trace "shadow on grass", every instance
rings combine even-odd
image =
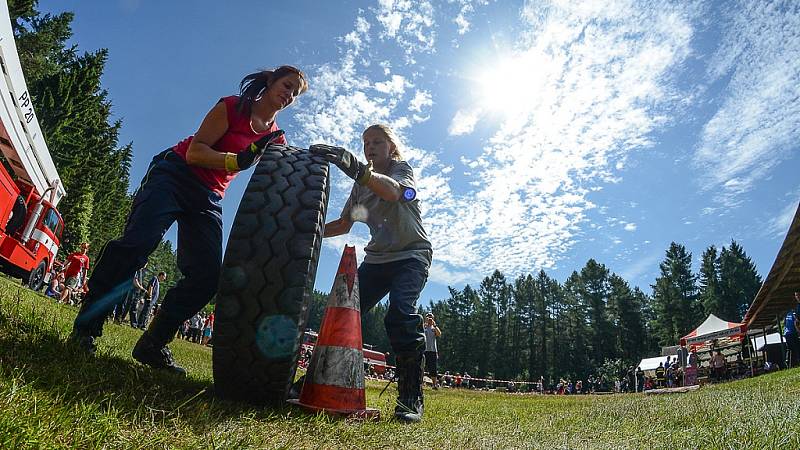
[[[115,356],[101,353],[92,357],[66,341],[56,326],[56,316],[48,317],[46,307],[39,315],[34,308],[28,317],[28,311],[10,311],[7,302],[0,311],[0,375],[4,383],[13,378],[62,403],[65,410],[95,410],[102,413],[110,412],[134,424],[144,420],[148,423],[166,423],[179,420],[198,433],[225,420],[246,416],[263,421],[286,419],[290,411],[289,407],[263,408],[221,400],[213,397],[213,385],[155,370]],[[292,412],[292,417],[300,416]]]

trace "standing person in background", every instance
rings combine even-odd
[[[356,156],[343,148],[324,145],[314,145],[309,149],[312,153],[323,156],[356,182],[339,218],[325,225],[324,238],[348,234],[356,220],[366,223],[370,230],[371,240],[365,248],[366,255],[358,270],[362,318],[388,294],[389,306],[384,323],[396,360],[399,393],[394,415],[396,419],[406,422],[419,422],[423,415],[423,398],[422,387],[424,364],[425,337],[422,328],[422,318],[417,312],[417,301],[426,282],[432,258],[432,247],[422,223],[420,206],[416,196],[416,184],[412,168],[402,157],[399,137],[386,125],[372,125],[362,133],[363,150],[367,165],[358,160]]]
[[[200,329],[202,320],[199,312],[193,316],[189,320],[189,342],[200,343]]]
[[[664,363],[659,363],[658,369],[657,367],[655,371],[657,385],[660,389],[661,388],[665,386],[665,377],[666,371],[665,373]]]
[[[131,283],[131,287],[123,303],[117,305],[115,309],[115,322],[120,323],[124,320],[126,315],[129,315],[129,319],[131,327],[138,328],[138,317],[137,310],[139,301],[146,293],[145,282],[147,263],[146,261],[143,266],[135,272]]]
[[[425,363],[427,372],[432,381],[433,389],[438,389],[438,385],[437,380],[438,376],[437,367],[438,357],[437,338],[441,336],[441,331],[435,322],[433,313],[427,313],[424,330],[426,344],[425,351]]]
[[[800,362],[800,320],[798,320],[800,315],[800,293],[794,292],[794,298],[796,303],[795,308],[790,310],[785,317],[784,324],[784,335],[788,350],[788,354],[787,356],[789,368],[797,367]]]
[[[186,376],[186,370],[176,364],[168,345],[183,321],[195,314],[207,305],[217,290],[222,261],[222,199],[228,186],[238,173],[257,164],[271,143],[286,144],[276,121],[278,113],[293,103],[296,97],[307,90],[305,75],[292,66],[281,66],[274,70],[266,70],[246,75],[239,84],[239,95],[221,97],[205,116],[196,133],[186,138],[155,156],[134,198],[122,237],[106,243],[89,283],[90,291],[74,323],[70,341],[90,354],[96,353],[96,339],[101,335],[105,318],[121,300],[137,268],[142,266],[174,222],[178,224],[177,264],[183,276],[166,294],[160,312],[132,349],[133,358],[143,364]],[[158,117],[162,122],[169,117]]]
[[[213,311],[206,319],[203,329],[202,345],[208,345],[212,335],[213,329],[214,320],[215,316]]]
[[[89,247],[88,243],[84,242],[79,245],[79,251],[71,254],[66,258],[64,274],[65,280],[65,287],[61,293],[60,301],[63,303],[73,304],[72,295],[83,290],[88,272],[89,268],[90,260],[87,254]]]
[[[139,318],[138,327],[141,329],[145,329],[148,324],[152,311],[158,301],[160,293],[160,284],[166,280],[166,273],[162,271],[157,274],[158,275],[153,276],[147,286],[142,312]]]
[[[726,359],[718,349],[714,354],[711,359],[711,366],[713,371],[713,375],[716,382],[721,382],[726,376]]]

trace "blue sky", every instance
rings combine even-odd
[[[278,118],[291,144],[303,147],[319,142],[346,146],[360,155],[360,131],[373,122],[390,123],[401,135],[410,164],[416,169],[423,219],[434,246],[434,262],[421,303],[448,297],[447,286],[476,285],[496,268],[511,278],[543,269],[560,281],[593,257],[648,293],[658,273],[658,265],[671,241],[686,245],[696,262],[707,245],[724,246],[737,239],[766,276],[800,200],[800,2],[711,2],[422,0],[247,2],[117,0],[102,2],[47,0],[38,5],[43,12],[74,11],[74,42],[83,52],[108,47],[109,58],[103,82],[122,124],[121,142],[134,144],[133,182],[138,184],[151,156],[193,133],[218,97],[235,93],[242,76],[257,69],[293,63],[310,77],[310,90]],[[360,259],[369,236],[365,225],[357,225],[349,236],[324,241],[316,288],[329,290],[344,243],[356,244]],[[226,237],[250,172],[242,174],[231,187],[224,202]],[[351,182],[335,170],[328,220],[338,217]]]

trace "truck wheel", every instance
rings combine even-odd
[[[45,274],[47,269],[47,260],[42,260],[28,275],[26,283],[30,289],[36,291],[40,291],[44,283]]]
[[[305,150],[287,146],[273,146],[264,154],[247,187],[236,215],[226,248],[216,300],[213,355],[213,371],[216,395],[227,399],[243,401],[260,405],[277,405],[284,402],[294,377],[314,284],[329,194],[329,170],[327,162]]]

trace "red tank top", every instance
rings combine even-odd
[[[252,128],[249,114],[242,114],[237,110],[238,96],[230,96],[219,99],[226,104],[228,128],[224,135],[215,143],[211,146],[214,150],[224,153],[229,152],[237,154],[250,144],[271,132],[278,130],[277,123],[273,121],[270,129],[262,133],[256,133]],[[232,179],[236,176],[237,172],[228,172],[224,169],[211,169],[194,166],[190,166],[191,170],[208,188],[222,196]],[[173,151],[185,160],[187,151],[194,136],[189,136],[174,146]],[[282,136],[274,141],[278,144],[286,144],[286,139]]]

